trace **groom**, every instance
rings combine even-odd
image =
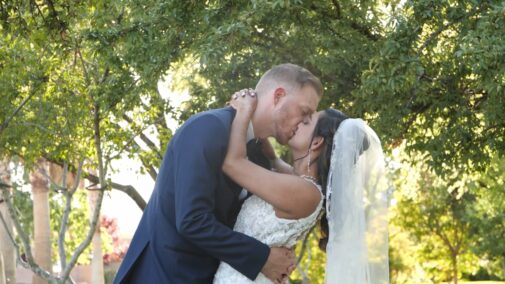
[[[124,259],[113,283],[211,283],[220,261],[224,261],[251,280],[255,279],[260,272],[274,281],[285,278],[294,264],[294,254],[286,248],[271,248],[255,239],[232,230],[242,203],[241,188],[221,172],[221,167],[226,154],[231,127],[235,112],[232,108],[223,108],[197,114],[183,124],[170,141],[157,178],[154,190]],[[323,90],[319,79],[302,67],[291,64],[283,64],[274,67],[264,74],[257,85],[258,102],[250,128],[253,138],[275,137],[279,143],[286,144],[296,132],[299,123],[309,121],[319,102]]]

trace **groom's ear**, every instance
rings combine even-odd
[[[284,88],[280,87],[275,89],[273,94],[274,96],[274,105],[275,105],[279,102],[282,97],[286,96],[286,92]]]

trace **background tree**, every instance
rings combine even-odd
[[[2,149],[2,156],[18,156],[23,158],[24,164],[27,168],[33,167],[36,161],[42,157],[53,162],[69,165],[77,165],[79,160],[90,159],[86,167],[97,169],[100,191],[95,212],[99,212],[103,191],[109,187],[105,179],[107,165],[123,146],[121,142],[132,137],[117,140],[125,132],[113,124],[117,121],[110,110],[117,110],[122,114],[129,104],[126,91],[138,82],[134,77],[134,71],[121,64],[113,57],[106,57],[101,46],[95,46],[95,40],[86,41],[89,26],[107,25],[117,20],[121,13],[120,7],[113,16],[104,17],[115,7],[99,7],[103,14],[95,13],[96,5],[108,5],[104,3],[85,3],[70,6],[63,2],[48,1],[42,4],[35,2],[12,2],[6,3],[2,2],[2,39],[7,44],[3,45],[1,65],[11,74],[2,73],[2,93],[7,93],[2,98],[5,115],[2,120],[0,138]],[[62,262],[62,282],[67,277],[78,256],[87,245],[85,240],[73,255],[67,266]],[[53,276],[31,260],[30,254],[27,250],[28,264],[38,275],[50,280],[55,280]],[[93,213],[91,225],[93,229],[98,219],[98,213]],[[23,238],[25,249],[29,246],[29,238]],[[132,96],[136,101],[140,100],[136,89]],[[4,198],[10,202],[11,196]],[[27,144],[17,142],[25,140]]]
[[[189,114],[212,107],[221,107],[234,91],[246,87],[254,87],[260,76],[273,65],[286,62],[296,63],[306,67],[322,79],[325,87],[325,94],[321,107],[335,106],[342,107],[345,101],[349,102],[351,92],[358,86],[360,75],[368,66],[368,60],[376,51],[386,28],[379,24],[398,4],[394,1],[388,2],[389,6],[380,1],[361,2],[347,1],[227,1],[214,3],[207,8],[200,20],[201,26],[210,27],[204,30],[205,36],[197,40],[191,48],[191,56],[181,65],[193,67],[193,71],[182,76],[190,90],[191,100],[180,118],[185,120]]]
[[[471,240],[469,216],[468,212],[476,198],[474,194],[467,189],[467,178],[463,175],[458,176],[460,182],[451,186],[443,179],[439,177],[425,165],[420,165],[416,167],[410,167],[404,164],[398,171],[398,177],[395,181],[398,191],[395,195],[396,205],[394,209],[394,216],[392,222],[407,231],[412,239],[417,243],[421,253],[418,260],[424,259],[421,265],[428,274],[432,281],[439,282],[451,279],[453,283],[457,283],[462,271],[472,273],[477,268],[476,261],[477,257],[469,250],[472,245]]]
[[[491,157],[503,158],[504,61],[504,5],[498,1],[406,1],[324,1],[276,0],[202,1],[146,0],[69,2],[65,1],[0,1],[0,158],[20,159],[27,173],[41,157],[76,174],[81,170],[84,177],[104,190],[113,188],[124,191],[143,209],[145,202],[133,187],[106,179],[112,169],[111,162],[125,155],[140,162],[143,170],[155,179],[166,146],[172,134],[166,123],[166,117],[175,117],[181,122],[196,112],[220,106],[238,89],[254,86],[260,75],[274,64],[292,62],[305,66],[322,79],[325,86],[325,94],[319,108],[336,107],[353,116],[364,117],[376,130],[388,152],[405,142],[409,163],[427,164],[437,172],[434,179],[445,178],[445,184],[439,188],[454,188],[462,176],[473,177],[485,172],[492,162]],[[471,223],[471,231],[483,235],[483,227],[473,224],[492,211],[485,201],[499,193],[500,183],[485,182],[490,185],[485,194],[479,187],[464,187],[452,200],[439,189],[431,195],[442,213],[470,211],[473,219],[459,218],[470,214],[458,213],[457,218]],[[171,75],[173,89],[188,91],[192,99],[177,110],[157,90],[158,81]],[[68,188],[53,190],[51,200],[59,200],[62,228],[72,215],[65,205],[71,194]],[[22,203],[25,192],[15,189],[3,192],[16,204]],[[432,194],[417,186],[412,189],[417,197]],[[59,245],[60,259],[72,262]],[[406,197],[405,187],[398,186],[396,190]],[[25,216],[17,216],[21,223],[31,214],[23,212]],[[491,258],[482,249],[478,251],[482,258]],[[418,262],[428,257],[421,250]],[[460,224],[456,224],[445,231],[456,230]],[[408,228],[398,224],[403,233]],[[473,202],[481,207],[468,206]],[[419,152],[424,159],[416,159]]]
[[[491,262],[490,266],[494,268],[487,272],[489,274],[501,275],[501,279],[505,278],[505,245],[502,240],[505,238],[505,191],[503,190],[505,177],[505,160],[494,157],[488,170],[477,177],[469,185],[477,197],[476,201],[472,203],[470,219],[471,229],[471,236],[474,241],[472,248],[474,252],[485,260]]]
[[[459,169],[470,172],[479,171],[488,166],[493,152],[503,156],[505,147],[504,135],[505,81],[505,39],[501,35],[505,34],[504,6],[502,1],[422,1],[407,1],[400,14],[393,20],[394,28],[370,60],[369,69],[362,73],[360,88],[355,93],[355,106],[359,114],[368,117],[386,145],[397,145],[403,138],[407,143],[406,151],[420,151],[426,154],[424,161],[428,163],[441,174],[450,173]]]

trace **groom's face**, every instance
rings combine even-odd
[[[274,114],[275,137],[278,142],[284,145],[295,135],[298,129],[298,125],[301,123],[309,123],[312,115],[316,110],[320,99],[315,89],[311,85],[307,85],[302,88],[294,88],[290,90],[283,90],[285,93],[277,98]]]

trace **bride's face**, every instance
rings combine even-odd
[[[307,123],[301,122],[298,126],[298,130],[294,136],[289,140],[288,145],[292,151],[297,152],[307,152],[309,148],[313,133],[314,133],[314,129],[321,114],[321,112],[317,112],[312,115],[310,119]]]

